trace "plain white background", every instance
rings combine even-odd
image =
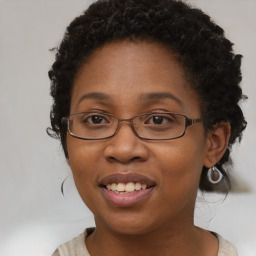
[[[63,242],[82,232],[84,228],[93,225],[93,218],[91,214],[81,201],[76,191],[71,175],[64,158],[59,142],[48,137],[45,130],[49,125],[49,113],[51,105],[51,99],[49,95],[49,81],[47,73],[54,59],[54,54],[48,50],[58,45],[69,22],[83,11],[93,1],[69,0],[46,0],[42,1],[22,0],[0,0],[0,125],[0,256],[46,256],[51,254],[58,244]],[[242,69],[243,73],[243,79],[242,86],[245,94],[249,95],[249,100],[242,105],[248,124],[247,129],[240,145],[234,147],[232,154],[234,160],[233,175],[235,192],[230,194],[226,200],[221,196],[209,196],[205,198],[199,197],[195,219],[197,224],[218,232],[236,245],[241,256],[256,256],[256,156],[255,152],[256,136],[256,91],[255,87],[256,75],[255,65],[256,55],[255,51],[256,39],[255,33],[256,23],[256,0],[192,0],[187,1],[201,8],[211,16],[217,23],[225,29],[227,37],[235,43],[234,48],[236,53],[240,53],[244,56]],[[65,185],[65,198],[61,193],[60,188],[62,181],[68,176]]]

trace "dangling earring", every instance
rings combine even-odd
[[[64,197],[64,184],[66,180],[69,176],[67,176],[63,181],[61,185],[61,192]]]
[[[222,180],[223,176],[223,175],[217,167],[213,166],[213,167],[208,169],[208,174],[207,172],[208,179],[212,184],[216,184],[220,182]]]

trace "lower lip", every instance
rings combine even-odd
[[[129,207],[134,206],[140,203],[144,200],[149,197],[152,192],[154,188],[154,187],[149,188],[144,190],[142,190],[126,193],[121,194],[115,193],[114,192],[103,187],[101,187],[101,191],[102,191],[104,196],[107,200],[109,202],[114,206],[117,207]]]

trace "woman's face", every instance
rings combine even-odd
[[[141,234],[158,229],[186,225],[193,222],[194,203],[197,191],[202,168],[206,161],[209,144],[202,123],[197,123],[187,128],[186,134],[182,137],[174,140],[160,141],[143,140],[135,136],[129,122],[120,122],[120,128],[115,136],[108,139],[93,141],[77,139],[67,134],[68,161],[72,170],[75,182],[82,199],[94,214],[97,228],[108,228],[122,234]],[[130,118],[141,113],[156,112],[169,112],[182,113],[191,118],[201,118],[200,104],[196,94],[191,89],[185,78],[182,68],[168,49],[156,43],[123,41],[110,43],[94,51],[90,57],[79,71],[75,79],[71,102],[71,113],[94,111],[108,113],[121,118]],[[114,192],[113,184],[117,184],[122,191],[123,182],[133,192],[124,193]],[[143,190],[143,184],[148,187]],[[107,184],[110,189],[106,188]]]

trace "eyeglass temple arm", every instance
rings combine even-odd
[[[194,119],[186,118],[186,126],[190,126],[194,124],[202,121],[202,119],[201,118],[197,119]]]
[[[68,119],[67,117],[62,117],[61,120],[61,124],[63,125],[67,125]]]

